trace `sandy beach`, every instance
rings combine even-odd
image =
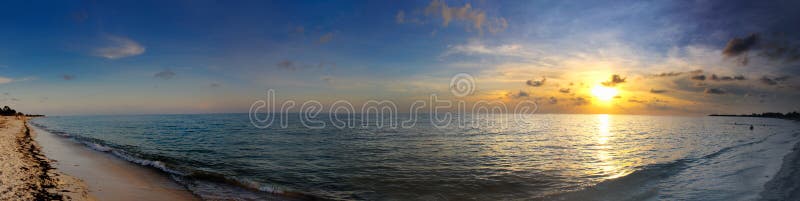
[[[90,195],[98,200],[136,201],[157,200],[199,200],[196,196],[164,174],[154,169],[136,165],[115,157],[110,154],[89,149],[82,144],[52,134],[31,126],[32,132],[37,133],[35,140],[41,144],[43,154],[54,160],[53,167],[65,173],[81,179],[88,185],[88,191]]]
[[[88,189],[85,183],[79,179],[62,173],[55,169],[49,164],[53,163],[41,153],[40,148],[33,138],[24,118],[10,117],[4,116],[0,118],[0,200],[94,200],[88,193]]]
[[[107,154],[88,149],[80,144],[44,132],[28,126],[25,119],[13,117],[0,117],[0,176],[0,200],[156,200],[199,200],[196,196],[158,171],[135,165]]]

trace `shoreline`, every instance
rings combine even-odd
[[[57,161],[51,165],[62,171],[83,180],[88,186],[88,193],[99,200],[119,200],[123,201],[154,200],[201,200],[196,195],[161,172],[151,168],[135,165],[109,154],[93,150],[80,143],[55,135],[35,126],[30,126],[33,131],[38,134],[35,139],[38,143],[42,144],[42,152],[47,156]]]
[[[796,142],[790,153],[786,154],[783,158],[781,167],[779,170],[771,180],[764,184],[764,189],[760,194],[761,198],[760,200],[770,201],[775,200],[795,200],[800,199],[800,183],[796,183],[800,180],[800,142]]]
[[[3,116],[0,119],[0,165],[0,200],[95,200],[89,195],[87,185],[81,180],[61,172],[52,166],[53,161],[44,156],[39,145],[33,140],[33,136],[27,124],[27,118],[23,117]]]

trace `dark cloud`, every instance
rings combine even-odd
[[[154,75],[155,78],[158,78],[166,80],[170,79],[176,76],[176,75],[177,74],[170,70],[166,70],[159,72],[155,74]]]
[[[66,75],[62,75],[62,79],[67,80],[67,81],[75,79],[75,76],[73,75],[68,75],[64,74]]]
[[[530,94],[527,92],[523,91],[519,91],[519,92],[511,94],[508,94],[513,98],[523,98],[530,97]]]
[[[737,37],[732,39],[728,41],[725,47],[722,52],[724,56],[733,57],[738,56],[751,50],[754,49],[759,41],[759,35],[754,33],[746,37],[742,38]]]
[[[670,77],[679,76],[683,74],[683,72],[669,72],[665,73],[655,74],[651,75],[651,77]]]
[[[695,75],[689,78],[693,80],[698,80],[702,81],[706,80],[706,76],[702,74],[698,75]]]
[[[779,84],[779,82],[785,81],[789,79],[789,76],[782,76],[776,77],[764,76],[759,79],[759,81],[762,83],[766,85],[775,85]]]
[[[212,83],[208,85],[210,86],[208,87],[214,88],[219,87],[222,85],[218,83]]]
[[[308,64],[310,63],[303,64],[299,62],[292,61],[292,60],[285,59],[275,64],[277,68],[292,71],[304,70],[309,69],[324,69],[326,68],[331,69],[336,67],[336,63],[330,62],[320,62],[317,64]]]
[[[321,80],[330,85],[331,83],[332,85],[334,81],[333,77],[329,76],[324,76],[320,78]]]
[[[548,100],[548,103],[551,104],[556,104],[558,103],[558,99],[554,97],[551,96]]]
[[[651,93],[657,94],[666,93],[667,91],[668,90],[658,89],[651,89],[650,92]]]
[[[746,79],[743,75],[731,76],[717,76],[716,74],[712,74],[711,76],[711,80],[716,81],[737,81],[746,80]]]
[[[528,80],[527,79],[526,84],[533,87],[539,87],[544,85],[546,81],[546,77],[542,77],[542,79],[540,80]]]
[[[279,62],[275,65],[279,68],[293,71],[297,70],[297,68],[294,63],[293,61],[289,60],[283,60]]]
[[[615,74],[613,76],[612,74],[611,80],[604,82],[600,83],[603,84],[605,86],[612,87],[617,85],[618,84],[625,83],[626,79],[626,78],[619,76],[621,75]]]
[[[578,106],[585,105],[589,104],[590,102],[587,98],[581,97],[576,97],[571,99],[572,100],[574,105]]]
[[[559,92],[562,93],[570,93],[571,91],[571,89],[569,88],[563,88],[559,89]]]
[[[800,60],[800,45],[796,44],[796,40],[787,40],[784,36],[784,34],[773,34],[763,38],[759,34],[755,33],[743,38],[734,38],[729,41],[723,51],[723,55],[727,57],[736,57],[741,64],[746,65],[749,61],[748,52],[757,50],[761,51],[758,55],[774,61],[792,62]]]
[[[800,60],[800,44],[798,44],[796,39],[792,40],[788,40],[785,38],[785,34],[779,34],[774,36],[773,35],[773,39],[764,41],[761,46],[762,50],[760,56],[764,56],[769,59],[775,61],[792,62]]]
[[[723,90],[719,88],[706,88],[704,91],[704,93],[709,94],[724,94],[727,93]]]
[[[766,76],[764,76],[758,80],[760,81],[760,82],[767,85],[776,85],[777,83],[778,82],[773,79]]]
[[[643,100],[633,99],[628,99],[628,102],[637,103],[645,103],[647,102]]]

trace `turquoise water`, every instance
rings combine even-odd
[[[681,117],[614,115],[529,115],[524,123],[500,118],[493,124],[469,127],[434,128],[423,117],[413,128],[378,128],[374,127],[307,129],[297,121],[290,120],[287,128],[259,129],[250,124],[247,114],[70,116],[37,118],[32,121],[33,125],[135,163],[160,169],[202,197],[209,199],[238,199],[251,200],[268,199],[272,193],[298,199],[380,200],[617,200],[629,199],[638,200],[749,200],[757,198],[765,183],[778,171],[782,158],[799,138],[800,128],[796,122],[774,119],[722,117]]]

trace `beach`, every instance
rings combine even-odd
[[[761,194],[761,200],[796,200],[800,199],[800,182],[800,142],[795,144],[791,152],[784,156],[781,168],[775,176],[770,181],[765,184],[765,190]]]
[[[40,147],[34,142],[30,131],[26,125],[26,121],[22,118],[4,116],[0,118],[0,200],[95,200],[88,194],[88,189],[85,183],[79,179],[62,173],[58,171],[51,166],[52,161],[49,160],[42,155]]]
[[[171,180],[165,175],[153,169],[135,165],[105,153],[92,150],[87,148],[82,145],[39,130],[27,125],[26,119],[13,117],[1,117],[0,122],[0,160],[0,200],[145,200],[200,200],[184,187]]]

